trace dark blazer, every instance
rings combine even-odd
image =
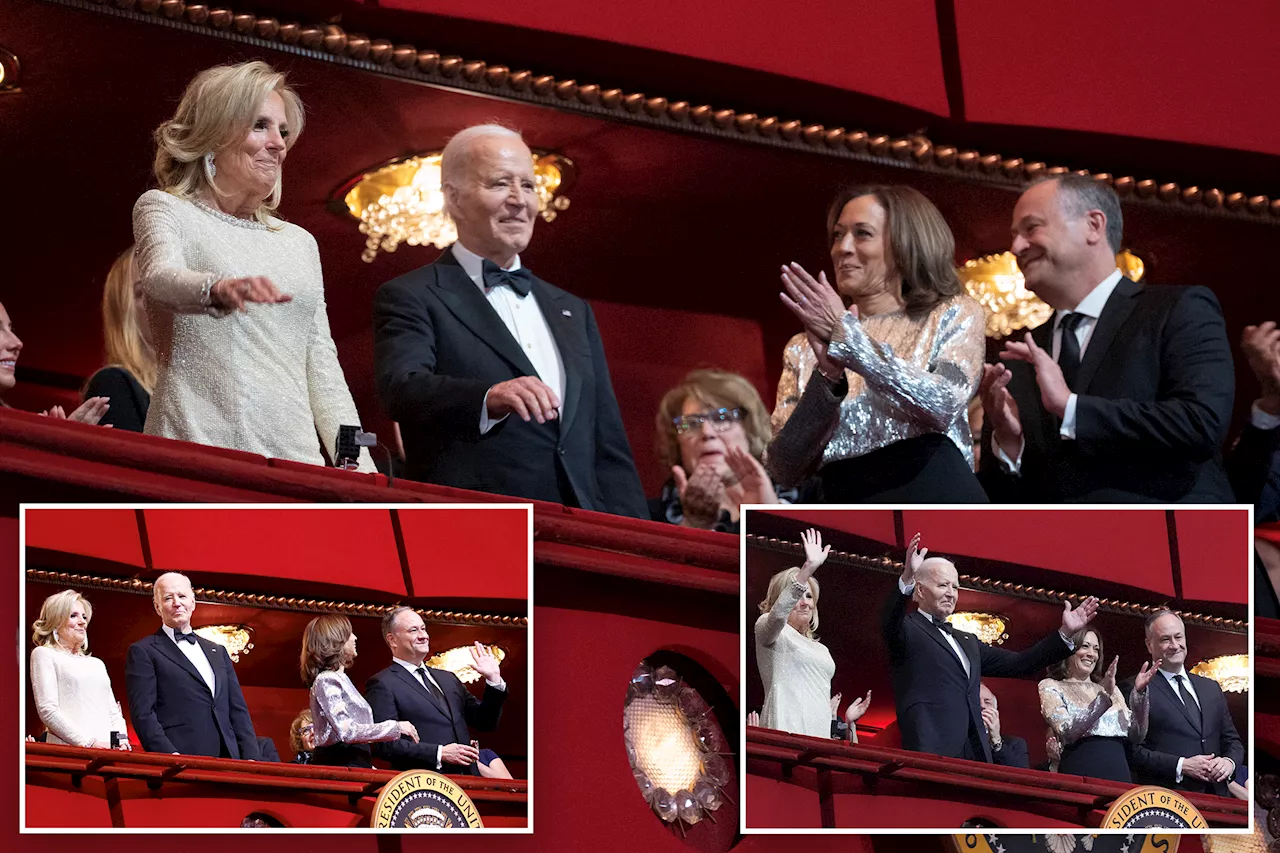
[[[1020,677],[1032,674],[1071,654],[1068,646],[1056,631],[1026,651],[1016,652],[989,646],[970,633],[956,630],[952,634],[970,662],[968,676],[953,650],[926,616],[917,610],[907,611],[911,597],[893,589],[886,600],[880,627],[889,651],[894,700],[904,749],[958,758],[967,757],[992,762],[990,743],[981,718],[979,689],[982,677]]]
[[[110,425],[118,429],[139,432],[143,432],[150,401],[150,395],[129,371],[117,366],[109,366],[101,369],[91,377],[84,391],[84,398],[104,396],[109,398],[109,409],[100,422],[101,425]]]
[[[1254,523],[1269,523],[1280,519],[1280,427],[1264,430],[1250,424],[1246,426],[1226,458],[1226,470],[1238,503],[1255,505]],[[1254,615],[1267,618],[1280,618],[1280,600],[1260,557],[1255,550],[1254,561]]]
[[[256,736],[235,671],[224,648],[197,636],[197,643],[208,659],[215,677],[215,694],[211,695],[197,669],[162,629],[130,645],[126,665],[126,686],[132,722],[143,747],[146,751],[257,760],[260,756]]]
[[[544,424],[526,423],[513,414],[482,436],[479,431],[483,401],[490,386],[518,377],[538,375],[505,325],[449,250],[439,260],[380,286],[373,305],[375,373],[382,406],[400,424],[409,476],[427,482],[550,502],[647,519],[648,512],[614,393],[594,316],[586,302],[533,276],[531,294],[542,310],[564,363],[565,379],[561,418]]]
[[[1000,766],[1025,768],[1030,769],[1028,747],[1024,738],[1014,736],[1002,738],[1002,748],[998,751],[992,750],[993,763]]]
[[[1231,758],[1238,768],[1245,763],[1245,750],[1229,712],[1225,698],[1218,684],[1212,680],[1188,672],[1187,674],[1200,705],[1202,721],[1197,723],[1166,678],[1158,672],[1151,682],[1150,713],[1147,736],[1142,743],[1131,746],[1129,760],[1137,782],[1194,792],[1230,796],[1226,782],[1208,783],[1185,776],[1181,783],[1174,783],[1178,759],[1205,754]],[[1131,689],[1131,679],[1126,689]]]
[[[445,706],[412,674],[398,663],[393,664],[370,678],[366,684],[364,695],[372,709],[375,721],[398,720],[413,723],[419,735],[419,744],[407,738],[373,744],[374,753],[400,771],[418,768],[434,770],[438,747],[452,743],[470,744],[469,727],[487,732],[496,729],[507,692],[486,685],[483,700],[477,700],[453,673],[433,668],[429,670],[447,700]],[[454,775],[479,775],[475,764],[465,766],[444,763],[441,772]]]
[[[1202,287],[1142,287],[1123,277],[1109,298],[1090,337],[1077,378],[1076,440],[1062,439],[1059,419],[1044,409],[1032,366],[1022,362],[1009,362],[1013,374],[1008,387],[1017,404],[1025,441],[1020,477],[1006,474],[990,449],[990,427],[985,428],[981,479],[993,502],[1232,502],[1232,493],[1222,467],[1220,450],[1226,436],[1234,395],[1234,373],[1231,351],[1219,303],[1211,291]],[[1052,352],[1053,320],[1036,328],[1031,334],[1040,347]]]

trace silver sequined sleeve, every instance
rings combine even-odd
[[[320,672],[310,690],[310,705],[314,721],[317,746],[326,747],[340,742],[349,744],[397,740],[400,735],[399,722],[394,720],[374,723],[371,708],[344,673]]]
[[[873,340],[866,334],[859,319],[848,311],[835,329],[828,350],[828,358],[862,376],[870,388],[889,398],[904,410],[936,432],[944,432],[973,396],[981,379],[985,329],[980,311],[973,310],[967,301],[957,300],[942,315],[934,354],[924,369],[896,355],[891,345]]]
[[[141,196],[136,203],[133,214],[134,232],[136,246],[135,255],[144,294],[149,303],[174,313],[185,314],[207,314],[220,317],[226,313],[208,305],[209,288],[215,279],[208,273],[189,269],[184,254],[184,227],[177,208],[179,200],[159,190],[151,190]]]
[[[785,487],[795,487],[815,471],[823,457],[823,451],[839,423],[843,398],[832,393],[833,385],[825,380],[814,368],[814,357],[805,335],[800,333],[791,339],[784,351],[784,363],[776,397],[776,406],[771,418],[774,435],[764,455],[764,465],[772,480]]]
[[[783,589],[769,612],[761,615],[757,620],[755,627],[755,638],[758,645],[768,647],[775,643],[787,622],[790,612],[800,600],[807,587],[792,579]]]
[[[1038,684],[1042,715],[1064,747],[1072,744],[1091,732],[1097,722],[1112,705],[1112,697],[1101,692],[1087,705],[1081,706],[1068,701],[1060,683],[1053,679],[1044,679]]]
[[[1140,692],[1135,689],[1130,692],[1127,726],[1129,740],[1133,743],[1140,743],[1146,738],[1149,722],[1150,692],[1149,688]]]

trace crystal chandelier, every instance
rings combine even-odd
[[[1203,661],[1191,668],[1192,673],[1215,680],[1225,692],[1246,693],[1249,688],[1249,656],[1245,654],[1218,657]]]
[[[194,633],[201,637],[224,647],[233,662],[238,663],[241,655],[247,655],[254,647],[252,640],[252,629],[247,626],[239,625],[222,624],[218,625],[203,626],[194,629]]]
[[[474,668],[470,650],[474,646],[461,646],[439,653],[426,660],[425,665],[430,668],[447,670],[457,676],[463,684],[476,682],[481,676],[479,672]],[[505,651],[496,645],[490,645],[487,647],[500,664],[505,658]]]
[[[368,237],[361,259],[370,264],[380,251],[393,252],[402,242],[414,246],[429,244],[442,249],[457,240],[456,227],[444,210],[441,168],[442,152],[429,152],[393,162],[364,174],[350,185],[343,198],[347,210],[360,221],[359,230]],[[575,172],[572,161],[557,154],[533,152],[535,187],[541,217],[549,223],[571,203],[563,193],[572,182]]]
[[[1053,309],[1027,288],[1015,256],[1010,251],[967,261],[957,272],[968,293],[986,309],[988,315],[986,332],[988,337],[1003,338],[1021,329],[1038,327],[1053,314]],[[1127,250],[1123,250],[1115,259],[1123,274],[1135,281],[1141,280],[1145,270],[1142,260]]]
[[[1009,636],[1007,632],[1008,622],[1007,618],[999,615],[979,612],[956,612],[947,617],[947,621],[956,629],[975,634],[984,644],[991,645],[1002,644]]]
[[[645,801],[665,823],[695,825],[723,805],[722,786],[729,785],[733,778],[730,764],[724,757],[728,745],[710,707],[697,691],[685,684],[674,670],[666,666],[656,668],[642,662],[634,672],[627,690],[623,724],[624,745],[635,780]]]

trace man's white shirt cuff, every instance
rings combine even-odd
[[[1255,427],[1262,430],[1269,430],[1280,427],[1280,415],[1273,415],[1263,410],[1256,400],[1252,406],[1250,420],[1251,424]]]
[[[1076,412],[1078,397],[1076,393],[1070,393],[1064,412],[1060,429],[1060,437],[1073,440],[1076,438]]]

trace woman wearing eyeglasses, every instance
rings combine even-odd
[[[658,456],[672,475],[659,498],[649,501],[652,520],[737,534],[739,527],[739,509],[741,504],[771,504],[795,502],[796,489],[780,492],[770,480],[759,460],[772,435],[768,413],[758,393],[748,380],[736,374],[713,369],[694,370],[662,398],[656,420]]]
[[[847,189],[835,197],[827,216],[828,243],[835,276],[834,288],[822,272],[815,278],[795,262],[782,267],[782,301],[805,326],[787,345],[773,420],[775,437],[766,455],[766,466],[777,483],[792,484],[816,472],[822,481],[823,500],[830,503],[986,503],[986,497],[973,472],[973,446],[967,408],[981,380],[985,351],[985,316],[980,305],[964,293],[954,266],[954,237],[938,209],[919,192],[907,186],[873,186]]]

